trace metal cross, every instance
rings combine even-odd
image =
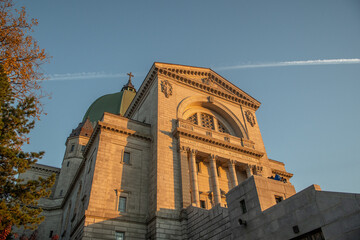
[[[134,75],[132,75],[132,72],[126,74],[129,75],[129,81],[131,81],[131,77],[134,77]]]

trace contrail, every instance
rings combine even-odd
[[[239,65],[231,66],[220,67],[213,69],[216,70],[227,70],[238,69],[255,68],[276,67],[295,66],[316,65],[320,65],[341,64],[358,64],[360,63],[360,59],[359,58],[356,58],[352,59],[326,59],[314,60],[294,61],[274,62],[270,63],[252,64]]]
[[[102,72],[82,72],[80,73],[76,73],[56,74],[51,74],[46,76],[48,80],[52,81],[67,80],[76,80],[85,79],[104,78],[114,78],[125,77],[126,75],[127,74],[119,73],[114,74]]]

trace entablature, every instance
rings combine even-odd
[[[177,126],[173,132],[173,135],[180,140],[180,143],[184,144],[188,143],[197,145],[205,150],[213,151],[217,151],[222,154],[227,154],[230,158],[231,156],[238,157],[244,157],[246,156],[251,159],[260,159],[264,154],[264,153],[254,149],[254,143],[251,141],[246,139],[233,136],[229,134],[213,131],[207,128],[201,127],[182,119],[178,119]]]

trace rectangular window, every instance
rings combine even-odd
[[[200,207],[204,209],[206,209],[206,204],[205,200],[200,200]]]
[[[123,232],[115,232],[115,240],[124,240],[125,238],[125,233]]]
[[[201,172],[200,166],[200,162],[196,162],[197,171],[198,173]]]
[[[120,196],[119,198],[118,211],[122,213],[125,213],[126,212],[126,208],[127,198],[125,197]]]
[[[245,200],[241,200],[240,203],[240,204],[242,211],[243,214],[247,212],[247,210]]]
[[[67,162],[67,167],[69,167],[70,163],[70,161]]]
[[[71,146],[70,152],[73,152],[75,147],[75,145],[73,143]]]
[[[128,152],[124,152],[123,159],[123,163],[128,164],[130,164],[130,153]]]
[[[81,152],[83,152],[85,150],[85,146],[84,144],[81,148]]]
[[[280,196],[276,196],[275,194],[275,199],[276,203],[278,203],[282,201],[283,199],[284,198]]]

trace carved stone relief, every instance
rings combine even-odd
[[[165,81],[161,81],[161,92],[163,92],[164,93],[166,98],[169,98],[172,94],[172,86],[169,82],[168,80],[163,80]]]
[[[256,125],[255,117],[254,117],[253,113],[248,110],[246,112],[245,110],[245,115],[247,120],[253,128],[254,125]]]

